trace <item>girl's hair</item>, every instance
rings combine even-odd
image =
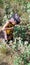
[[[11,18],[15,18],[13,19],[17,22],[15,23],[18,24],[20,23],[20,18],[16,12],[15,14],[13,14]]]

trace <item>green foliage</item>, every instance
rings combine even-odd
[[[26,15],[23,13],[27,13],[28,14],[28,10],[30,9],[30,5],[28,1],[24,0],[0,0],[0,8],[1,6],[4,7],[5,12],[4,16],[6,13],[8,20],[11,16],[11,13],[16,13],[16,12],[21,16],[24,18],[22,15],[24,14],[26,18]],[[26,21],[25,19],[26,23],[28,21],[28,17]],[[29,6],[29,7],[28,8],[28,6]],[[29,16],[30,15],[28,15],[28,16]],[[22,21],[23,21],[23,20],[22,19]]]
[[[25,65],[29,65],[30,63],[29,64],[30,59],[29,61],[30,53],[29,55],[30,52],[27,46],[25,47],[23,48],[25,48],[23,53],[19,53],[21,54],[19,56],[15,56],[14,63],[14,65],[17,65],[15,64],[20,65],[22,65],[20,64]],[[28,49],[28,50],[27,51],[27,49]]]
[[[0,3],[3,4],[3,0],[0,0]]]
[[[30,29],[30,23],[29,25],[27,25],[29,31]]]
[[[5,11],[5,13],[3,12],[3,14],[2,14],[2,10],[0,9],[1,12],[0,12],[0,15],[1,17],[0,17],[0,21],[1,23],[4,22],[3,24],[12,16],[12,14],[17,12],[19,14],[19,16],[21,16],[21,21],[19,26],[16,26],[14,27],[14,33],[13,34],[14,34],[14,38],[17,40],[13,42],[13,44],[11,44],[12,46],[10,46],[10,48],[11,50],[10,50],[10,53],[14,59],[13,61],[14,62],[14,65],[30,65],[30,43],[29,46],[28,46],[24,44],[23,46],[23,42],[27,40],[25,40],[27,36],[28,37],[28,35],[26,36],[26,33],[27,31],[30,31],[30,22],[29,22],[29,19],[30,19],[30,2],[26,0],[0,0],[0,8],[2,8],[4,12]],[[6,45],[3,44],[1,43],[0,45],[0,53],[6,54],[6,52],[8,52],[8,50],[7,48]],[[6,55],[8,60],[9,60],[10,56],[9,56],[9,59],[8,56]],[[0,60],[2,59],[3,55],[2,55],[2,57],[0,57]],[[18,38],[20,37],[21,39]],[[29,29],[27,30],[27,29]],[[22,40],[24,40],[22,41]],[[16,39],[17,38],[17,39]],[[9,47],[8,47],[9,48]],[[13,55],[12,55],[13,54]],[[1,61],[0,61],[1,62]]]
[[[14,29],[14,35],[15,37],[20,36],[24,41],[26,37],[27,27],[23,26],[15,26]],[[17,36],[17,34],[18,34],[18,35]]]
[[[0,46],[0,52],[2,53],[6,53],[7,50],[6,45],[2,44]]]
[[[30,63],[26,64],[29,65],[30,65]]]
[[[3,8],[3,0],[0,0],[0,7]]]

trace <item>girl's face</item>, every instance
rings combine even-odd
[[[16,21],[12,18],[10,20],[13,25],[16,25]]]

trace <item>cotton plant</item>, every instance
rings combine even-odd
[[[30,24],[27,25],[28,29],[29,31],[30,29]]]
[[[25,40],[24,45],[28,45],[28,41],[26,41]]]
[[[2,25],[4,25],[8,20],[6,13],[4,17],[3,16],[3,21]]]
[[[30,2],[28,2],[27,7],[27,12],[30,13]]]

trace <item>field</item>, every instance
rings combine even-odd
[[[20,24],[15,26],[14,25],[13,35],[13,40],[14,38],[13,42],[11,39],[9,43],[10,43],[8,46],[8,43],[7,45],[4,39],[2,38],[0,38],[0,65],[30,65],[30,0],[0,0],[0,32],[2,28],[5,24],[11,17],[14,13],[17,13],[20,17]],[[0,35],[1,35],[1,34],[0,33]]]

